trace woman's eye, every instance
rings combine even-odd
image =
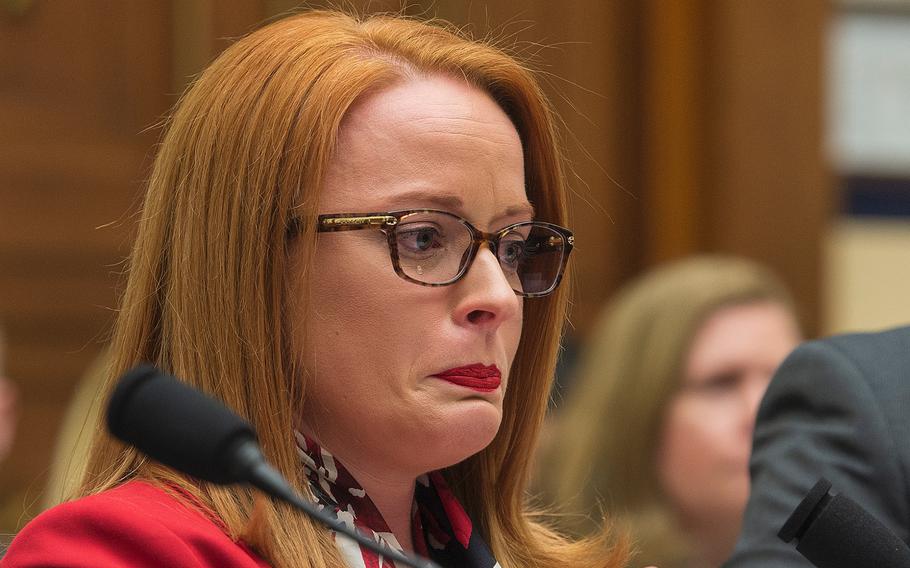
[[[525,245],[524,241],[512,241],[502,243],[501,248],[500,261],[510,266],[516,266],[521,262],[525,255]]]
[[[433,227],[423,227],[419,228],[409,229],[403,231],[399,231],[397,235],[399,248],[404,247],[405,250],[411,252],[427,252],[435,248],[440,248],[442,245],[442,238],[438,230]]]
[[[716,375],[711,377],[701,385],[701,390],[713,392],[724,392],[735,389],[739,382],[739,375],[735,373],[727,373]]]

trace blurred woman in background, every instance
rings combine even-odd
[[[571,513],[563,519],[568,530],[581,534],[597,529],[604,510],[629,531],[638,545],[637,561],[672,568],[716,567],[728,557],[737,536],[749,488],[748,463],[754,419],[758,404],[776,368],[801,339],[790,296],[777,278],[762,267],[743,259],[706,256],[679,261],[656,269],[628,285],[608,304],[581,357],[580,371],[557,415],[549,445],[543,449],[539,478],[544,499]]]

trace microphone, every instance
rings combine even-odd
[[[797,541],[796,549],[818,568],[848,568],[865,567],[910,568],[910,548],[886,526],[853,500],[841,494],[833,495],[829,493],[832,486],[827,479],[821,478],[800,503],[781,528],[778,535],[784,542]]]
[[[106,415],[108,428],[112,435],[165,465],[194,477],[217,484],[248,484],[275,498],[292,505],[320,523],[395,562],[415,568],[440,568],[430,560],[401,553],[375,541],[299,496],[281,474],[267,462],[260,449],[255,431],[252,426],[220,402],[150,365],[141,365],[124,374],[120,379],[109,402]]]

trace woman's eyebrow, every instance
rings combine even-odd
[[[459,196],[452,194],[445,194],[433,193],[422,191],[410,191],[401,193],[394,196],[395,201],[414,203],[426,203],[443,210],[454,211],[462,211],[464,207],[464,202]]]
[[[429,204],[440,209],[461,214],[466,213],[464,200],[459,195],[451,194],[432,193],[422,190],[408,191],[395,195],[394,200],[401,202]],[[506,217],[527,216],[531,219],[535,219],[535,209],[530,202],[525,201],[508,207],[496,215],[497,219]]]
[[[535,219],[535,210],[533,206],[530,202],[525,202],[508,207],[501,216],[503,217],[522,216],[527,216],[531,219]]]

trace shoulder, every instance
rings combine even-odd
[[[910,450],[903,441],[910,437],[910,422],[905,419],[907,406],[910,401],[910,326],[884,332],[835,336],[802,344],[786,360],[777,371],[759,409],[754,435],[750,466],[752,484],[740,538],[728,567],[775,566],[806,566],[805,561],[791,545],[783,543],[775,535],[795,507],[820,477],[830,479],[836,491],[851,497],[905,540],[910,532],[910,511],[905,474],[910,464]]]
[[[906,380],[910,363],[910,326],[881,332],[841,335],[803,343],[782,364],[770,386],[763,407],[775,403],[787,406],[794,403],[804,405],[803,395],[816,406],[824,406],[830,402],[847,401],[849,408],[855,411],[872,406],[888,419],[904,415],[903,405],[910,394],[910,381]]]
[[[131,481],[119,487],[57,506],[41,514],[25,527],[14,540],[3,562],[4,567],[14,568],[50,565],[72,567],[105,566],[114,567],[153,566],[198,567],[217,566],[262,567],[267,565],[241,543],[234,542],[211,517],[166,490],[142,481]]]
[[[840,352],[844,357],[852,361],[861,369],[865,371],[877,371],[873,374],[879,376],[885,374],[892,376],[905,372],[910,362],[910,325],[909,326],[873,333],[864,333],[836,336],[823,341],[833,350]]]
[[[910,360],[910,325],[884,331],[838,335],[805,343],[796,350],[837,353],[861,367],[869,367],[886,366],[893,363],[903,365]]]
[[[802,434],[813,441],[810,448],[802,447],[802,451],[814,450],[840,454],[867,455],[873,452],[883,452],[903,460],[909,457],[898,442],[910,435],[910,424],[904,419],[910,397],[910,326],[882,332],[844,335],[807,342],[798,347],[783,363],[775,375],[759,408],[752,456],[763,449],[766,443],[775,442],[789,449],[797,443],[797,435]]]

